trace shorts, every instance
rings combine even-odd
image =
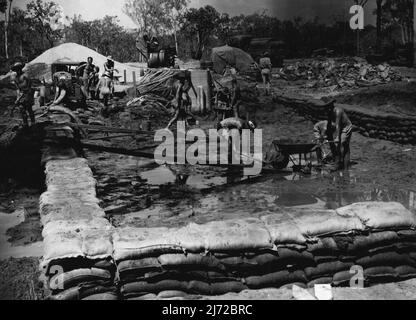
[[[261,73],[264,81],[266,82],[270,82],[270,76],[271,74],[270,69],[262,69]]]
[[[87,77],[85,77],[81,80],[83,80],[83,85],[84,87],[89,89],[90,87],[90,79]]]
[[[342,144],[347,143],[349,143],[351,139],[353,128],[353,127],[354,126],[350,125],[344,128],[343,129],[341,133],[341,142]],[[339,142],[339,141],[338,137],[334,139],[335,142]]]

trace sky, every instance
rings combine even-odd
[[[307,20],[311,20],[316,16],[325,22],[331,22],[333,16],[344,16],[346,20],[349,18],[349,7],[353,4],[354,0],[190,0],[190,7],[199,7],[207,5],[211,5],[216,8],[219,12],[225,12],[231,15],[246,14],[250,14],[256,12],[260,12],[266,9],[268,13],[282,20],[289,19],[299,16]],[[106,15],[114,15],[118,16],[120,24],[127,28],[135,28],[135,25],[128,16],[121,11],[125,0],[53,0],[62,6],[65,15],[72,17],[75,14],[81,14],[85,20],[99,19]],[[373,15],[376,0],[369,0],[365,10],[366,15],[365,24],[374,24],[375,18]],[[13,0],[14,6],[24,8],[30,0]]]

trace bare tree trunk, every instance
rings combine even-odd
[[[9,58],[8,51],[8,25],[7,10],[5,13],[4,34],[5,41],[4,43],[5,45],[5,56],[7,60]]]
[[[382,41],[381,37],[382,29],[382,1],[384,0],[377,0],[377,40],[377,51],[380,51],[381,47],[381,43]]]
[[[176,27],[174,33],[175,45],[176,49],[176,53],[179,57],[179,50],[178,43],[177,34]]]
[[[414,50],[413,59],[413,64],[416,68],[416,1],[414,0],[413,1],[413,40],[413,52]]]

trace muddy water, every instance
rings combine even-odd
[[[4,260],[10,258],[37,257],[41,257],[43,253],[43,245],[42,241],[36,241],[38,240],[22,242],[20,241],[11,241],[10,230],[24,224],[28,220],[24,209],[19,209],[12,213],[0,213],[0,260]],[[32,230],[27,232],[33,232]]]
[[[214,220],[250,217],[256,217],[269,212],[276,212],[286,207],[326,209],[335,209],[358,201],[397,201],[416,213],[416,194],[411,190],[380,189],[371,181],[364,181],[360,179],[359,172],[352,170],[348,172],[333,174],[321,171],[313,170],[311,175],[306,175],[289,172],[253,177],[244,177],[235,172],[224,170],[214,170],[204,167],[170,166],[162,166],[149,169],[143,168],[139,175],[142,180],[153,193],[153,200],[150,206],[141,210],[127,212],[113,216],[112,221],[117,226],[125,225],[141,227],[162,226],[179,226],[190,222],[203,223]]]

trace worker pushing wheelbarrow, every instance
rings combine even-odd
[[[321,142],[316,140],[316,143],[290,143],[289,141],[279,140],[275,140],[269,148],[263,163],[272,165],[274,169],[280,170],[285,169],[291,161],[294,164],[293,169],[296,171],[301,171],[305,167],[301,165],[304,160],[305,165],[311,167],[312,159],[312,154],[316,152],[316,157],[319,165],[327,163],[332,160],[332,154],[329,147],[330,141],[326,140]],[[296,158],[299,158],[296,164]]]

